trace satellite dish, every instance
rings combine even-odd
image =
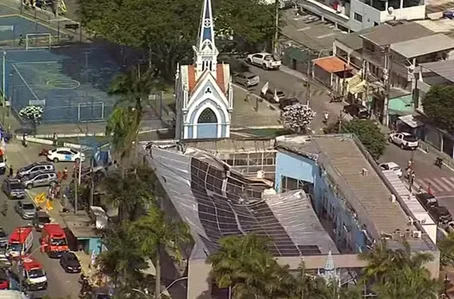
[[[391,5],[390,8],[389,6],[387,10],[389,15],[392,15],[394,10],[394,9]]]

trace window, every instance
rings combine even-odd
[[[362,23],[362,19],[363,19],[362,15],[358,14],[359,13],[354,13],[354,19],[357,21]]]
[[[378,24],[380,23],[374,22],[374,27],[380,25]]]
[[[205,108],[207,109],[203,110],[199,117],[198,122],[199,123],[217,123],[217,118],[214,112],[214,111],[209,108]]]

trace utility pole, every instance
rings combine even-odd
[[[23,281],[23,276],[22,257],[22,252],[24,244],[19,245],[21,246],[19,252],[18,266],[19,286],[19,290],[22,294],[23,289],[23,285],[22,287]],[[22,235],[22,227],[23,226],[19,227],[19,240],[22,240],[21,233]]]
[[[91,176],[90,193],[90,198],[89,202],[90,206],[92,206],[94,205],[93,200],[94,202],[94,175],[95,177],[94,170],[94,157],[92,157],[90,161],[90,172]]]
[[[279,0],[275,0],[275,30],[273,40],[273,53],[276,58],[278,55],[278,48],[279,30]]]
[[[383,113],[383,125],[387,127],[389,126],[389,116],[388,112],[389,108],[390,83],[391,69],[390,49],[389,45],[384,48],[384,59],[383,80],[385,90],[384,94]]]
[[[342,120],[343,116],[342,114],[342,110],[340,110],[339,118],[338,127],[338,132],[341,133],[342,129]]]
[[[311,74],[311,64],[312,63],[308,62],[306,74],[307,80],[305,83],[306,89],[306,104],[309,106],[311,98],[311,86],[310,82]]]
[[[3,125],[5,125],[5,121],[6,105],[6,51],[3,51],[2,64],[2,99],[3,113],[2,117],[3,117],[2,121]]]
[[[56,7],[55,8],[55,17],[58,18],[59,16],[59,12],[60,0],[56,0],[55,3]]]
[[[78,179],[79,178],[75,177],[74,182],[75,190],[75,194],[74,209],[74,213],[77,214],[78,206]],[[77,176],[77,174],[74,175]]]

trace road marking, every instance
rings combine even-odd
[[[448,184],[445,184],[447,183],[443,181],[443,178],[438,178],[440,179],[435,180],[438,185],[440,186],[443,191],[449,191],[453,188]]]
[[[453,177],[441,177],[441,180],[446,183],[449,188],[449,190],[453,190],[454,188],[454,186]]]
[[[430,183],[431,187],[431,191],[436,193],[439,192],[445,192],[454,191],[454,177],[437,177],[435,178],[428,178],[416,179],[416,182],[420,185],[421,185],[423,189],[427,190],[429,186]]]
[[[305,28],[301,28],[296,31],[301,31],[299,32],[303,31],[308,30],[312,27],[303,27]]]

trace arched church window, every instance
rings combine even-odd
[[[199,123],[217,123],[217,118],[213,110],[209,108],[207,108],[203,110],[199,117],[198,122]]]

